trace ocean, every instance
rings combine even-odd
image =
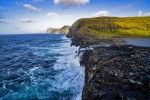
[[[82,90],[84,83],[84,67],[79,64],[80,57],[77,52],[78,52],[79,47],[70,46],[71,42],[68,38],[65,37],[65,35],[43,34],[26,34],[22,35],[0,35],[0,100],[81,100],[82,94]]]

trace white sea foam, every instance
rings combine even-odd
[[[31,69],[30,70],[31,73],[36,70],[40,68],[41,67],[34,67]]]
[[[77,50],[78,52],[79,48],[80,47],[70,46],[71,45],[67,43],[65,44],[64,42],[64,44],[60,46],[60,48],[55,52],[60,52],[60,54],[65,54],[61,57],[59,57],[53,68],[55,69],[53,70],[64,70],[61,73],[56,75],[55,77],[57,81],[54,81],[53,86],[57,90],[60,92],[62,92],[66,90],[70,90],[75,94],[74,97],[71,98],[74,100],[81,100],[82,90],[84,83],[84,67],[79,65],[81,64],[79,63],[80,59],[80,56],[82,55],[78,55]]]

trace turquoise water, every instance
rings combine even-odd
[[[77,56],[78,47],[70,46],[71,41],[68,39],[63,35],[38,34],[33,35],[32,34],[28,35],[1,35],[0,38],[0,100],[79,100],[81,99],[83,84],[84,86],[84,67],[81,67],[79,63],[79,56]]]

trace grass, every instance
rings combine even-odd
[[[125,17],[121,18],[117,17],[99,17],[95,18],[84,18],[77,21],[76,24],[78,24],[79,28],[78,29],[78,36],[87,35],[94,35],[102,37],[150,37],[150,17]]]

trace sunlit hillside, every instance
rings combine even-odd
[[[78,20],[75,24],[74,22],[74,26],[77,25],[78,31],[78,35],[88,34],[92,34],[97,35],[104,37],[150,37],[150,17],[126,17],[122,18],[116,17],[99,17],[95,18],[85,18]]]

